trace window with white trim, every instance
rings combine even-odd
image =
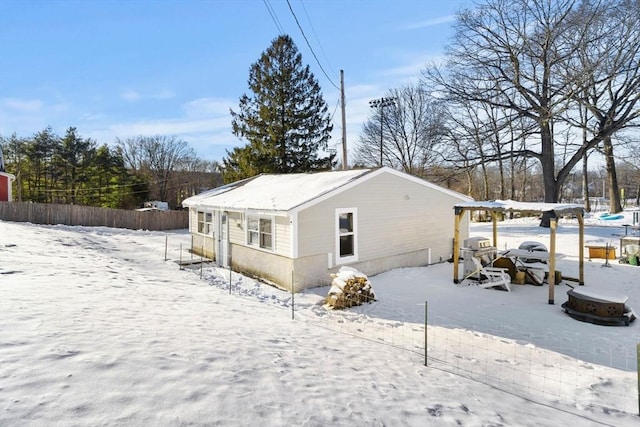
[[[267,218],[254,216],[247,216],[247,229],[248,233],[247,240],[248,245],[255,246],[265,249],[273,250],[273,221],[271,218]]]
[[[353,209],[336,209],[336,223],[337,227],[336,234],[336,244],[337,262],[342,263],[357,261],[357,211],[354,207]]]
[[[209,235],[213,232],[213,215],[211,212],[197,211],[198,225],[198,233]]]

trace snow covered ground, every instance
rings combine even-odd
[[[179,244],[191,241],[185,231],[165,233],[102,228],[45,226],[0,221],[0,426],[188,425],[343,426],[505,425],[514,426],[599,425],[634,426],[639,425],[636,346],[640,339],[640,319],[625,327],[608,327],[579,322],[564,314],[560,306],[566,299],[569,281],[556,286],[556,305],[547,304],[548,286],[513,285],[513,293],[452,284],[452,263],[394,270],[370,278],[378,302],[340,312],[326,311],[321,305],[327,287],[292,295],[234,273],[208,266],[181,270],[176,263]],[[597,259],[585,263],[585,291],[628,296],[628,305],[640,313],[640,268]],[[548,245],[548,230],[539,227],[534,219],[500,222],[498,236],[500,249],[534,239]],[[566,276],[577,276],[577,224],[561,221],[558,231],[558,268]],[[586,230],[585,244],[618,244],[626,219],[605,222],[593,216]],[[491,224],[473,224],[472,235],[491,237]],[[424,366],[424,332],[425,300],[428,304],[427,352],[428,366]],[[169,242],[168,260],[164,261],[165,239]]]

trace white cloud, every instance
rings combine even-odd
[[[140,99],[141,99],[141,95],[137,92],[132,90],[126,90],[121,93],[120,97],[124,100],[129,101],[136,101]]]
[[[43,101],[39,100],[26,100],[14,98],[6,98],[2,100],[2,107],[22,113],[33,113],[41,111],[44,105]]]
[[[113,134],[119,137],[126,137],[140,135],[175,135],[181,137],[186,134],[209,133],[215,132],[224,129],[231,129],[229,117],[217,117],[219,118],[199,119],[184,118],[180,119],[140,121],[129,123],[121,123],[110,125],[109,128]]]
[[[86,113],[82,115],[82,121],[98,121],[106,119],[105,115],[101,113]]]
[[[182,108],[186,115],[191,117],[216,116],[223,115],[227,117],[229,116],[229,109],[233,107],[233,102],[226,99],[212,98],[199,98],[183,104]]]
[[[14,98],[5,98],[0,100],[0,135],[9,135],[14,133],[19,136],[29,136],[49,126],[57,133],[63,133],[69,126],[74,125],[66,122],[60,124],[60,118],[66,116],[70,110],[70,105],[64,102],[53,103],[49,103],[43,100],[35,99],[30,100]]]
[[[413,30],[427,28],[439,25],[450,23],[455,21],[456,17],[455,15],[448,15],[415,23],[404,26],[404,30]]]
[[[235,101],[221,98],[199,98],[183,103],[175,116],[169,119],[158,119],[123,121],[118,122],[108,121],[105,116],[98,114],[87,114],[83,117],[90,128],[82,128],[82,134],[101,142],[111,143],[117,138],[123,139],[138,136],[165,135],[177,137],[185,141],[203,157],[220,160],[224,154],[224,148],[239,144],[239,140],[231,133],[231,118],[229,114],[229,109]],[[146,96],[134,91],[129,91],[129,98],[133,99],[137,95],[141,101]]]
[[[156,92],[148,93],[142,93],[138,91],[130,89],[126,89],[120,93],[121,99],[131,102],[139,101],[145,99],[171,99],[175,97],[175,93],[168,89],[163,89]]]
[[[442,64],[446,59],[445,55],[441,53],[435,54],[420,54],[410,53],[405,56],[401,62],[403,65],[391,68],[381,70],[380,75],[387,78],[391,77],[399,79],[403,84],[409,81],[416,82],[420,79],[422,73],[428,65],[433,63],[438,64]]]
[[[218,98],[198,98],[185,103],[180,107],[184,113],[181,117],[164,120],[144,120],[125,123],[116,123],[109,126],[110,131],[119,137],[142,135],[174,135],[182,137],[186,135],[223,133],[231,135],[231,119],[229,113],[229,109],[232,104],[229,100]]]
[[[168,89],[164,89],[150,95],[146,96],[151,99],[170,99],[175,98],[176,94],[172,91]]]

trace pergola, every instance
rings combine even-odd
[[[550,218],[550,226],[549,271],[547,280],[549,287],[548,303],[554,305],[555,272],[556,238],[557,221],[561,215],[573,215],[577,218],[579,226],[579,285],[584,285],[584,206],[576,204],[536,203],[498,200],[496,201],[475,201],[459,203],[454,206],[455,218],[453,260],[453,273],[454,283],[459,283],[459,261],[460,241],[459,237],[462,218],[467,211],[486,211],[491,213],[493,228],[493,247],[498,247],[497,234],[497,218],[499,213],[507,213],[514,212],[532,214],[548,214]]]

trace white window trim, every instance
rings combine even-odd
[[[245,240],[246,246],[259,250],[269,252],[275,252],[276,245],[275,226],[275,216],[257,215],[247,214],[245,217]],[[260,243],[260,237],[259,224],[258,226],[258,244],[250,243],[249,234],[250,236],[249,221],[252,219],[258,219],[258,224],[261,219],[266,219],[270,220],[271,226],[271,232],[270,230],[272,247],[270,248],[261,247],[259,241]]]
[[[215,218],[212,212],[205,209],[196,209],[196,223],[195,232],[200,235],[211,237],[215,236],[214,230]],[[208,225],[209,233],[204,233],[199,230],[200,225],[200,221],[199,216],[200,213],[202,213],[204,218],[203,222],[205,230],[207,229],[207,223]],[[210,222],[206,221],[207,215],[210,215],[211,220]]]
[[[357,208],[336,208],[335,219],[335,243],[336,265],[358,262],[358,223]],[[341,257],[340,254],[340,239],[341,235],[340,230],[340,215],[346,213],[351,213],[353,216],[353,229],[352,233],[354,238],[353,243],[354,254],[349,256]]]

